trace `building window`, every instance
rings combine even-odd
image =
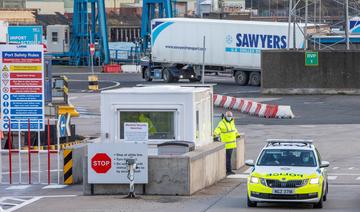
[[[65,30],[65,44],[68,44],[68,30]]]
[[[174,115],[174,112],[162,111],[164,112],[154,111],[143,111],[145,112],[138,111],[134,112],[120,111],[120,139],[124,139],[124,122],[144,122],[148,123],[148,130],[149,140],[168,139],[175,139]]]
[[[58,42],[58,32],[52,32],[52,42]]]

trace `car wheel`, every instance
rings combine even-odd
[[[144,73],[144,77],[146,81],[150,81],[149,82],[153,80],[151,77],[151,73],[150,68],[147,68]]]
[[[244,71],[236,71],[235,75],[234,78],[235,76],[235,81],[238,85],[243,86],[247,84],[248,82],[248,73]]]
[[[325,196],[326,195],[322,195],[324,196],[319,199],[321,200],[317,203],[313,205],[315,206],[312,207],[317,208],[319,208],[317,209],[323,208],[323,198]],[[324,188],[323,191],[324,193]]]
[[[326,183],[326,188],[325,195],[323,197],[323,201],[326,201],[327,200],[328,188],[328,183]]]
[[[249,197],[247,195],[247,206],[250,207],[256,207],[257,206],[257,202],[255,202],[251,201]]]

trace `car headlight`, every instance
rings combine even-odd
[[[259,178],[255,177],[252,176],[250,179],[251,184],[252,183],[256,183],[255,184],[259,183]]]
[[[310,184],[319,184],[319,178],[312,178],[314,179],[310,179]]]

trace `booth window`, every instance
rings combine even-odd
[[[124,122],[144,122],[148,123],[149,139],[155,140],[160,139],[175,139],[174,118],[174,112],[167,112],[149,111],[143,112],[135,111],[137,112],[120,111],[120,139],[124,139]]]
[[[52,32],[52,42],[57,42],[58,40],[58,32]]]

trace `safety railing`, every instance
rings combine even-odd
[[[7,144],[7,149],[2,149],[0,144],[0,183],[3,184],[16,184],[14,183],[22,184],[26,183],[30,184],[34,184],[33,180],[32,182],[33,173],[37,171],[32,169],[32,155],[37,154],[37,158],[38,162],[37,166],[38,178],[38,184],[42,184],[41,179],[41,173],[45,171],[41,169],[43,161],[41,156],[44,154],[47,154],[46,158],[47,168],[47,184],[51,184],[51,155],[56,155],[57,165],[57,184],[60,184],[60,139],[57,135],[56,145],[56,149],[54,150],[50,148],[51,144],[51,134],[50,125],[52,121],[57,127],[58,119],[47,119],[47,123],[45,127],[47,128],[47,133],[46,137],[47,149],[45,150],[41,149],[41,141],[40,130],[35,131],[37,134],[37,146],[31,144],[31,132],[32,132],[30,124],[37,124],[37,129],[42,129],[41,124],[45,124],[41,120],[37,120],[37,122],[33,120],[27,120],[27,129],[23,129],[24,122],[11,123],[11,120],[8,120],[8,132],[7,138],[5,141]],[[18,182],[14,182],[13,178],[16,172],[14,172],[15,168],[13,163],[13,159],[15,159],[14,154],[17,154],[18,160]],[[7,166],[6,163],[2,163],[1,160],[6,152],[8,155],[8,173],[3,173],[3,165]],[[18,142],[18,149],[12,147],[16,144],[12,139],[14,134],[16,134],[17,134]],[[28,182],[23,182],[23,174],[25,174],[28,173]],[[27,164],[27,170],[23,170],[23,163],[25,159]],[[8,182],[3,182],[3,175],[8,175]],[[24,145],[22,145],[22,133],[26,133],[28,134],[23,137]],[[12,131],[12,126],[16,126],[16,133]],[[27,153],[27,158],[21,156]]]
[[[140,48],[131,48],[130,50],[128,49],[110,49],[110,52],[111,60],[115,62],[121,63],[125,63],[138,64],[140,61],[141,57],[141,53]]]

